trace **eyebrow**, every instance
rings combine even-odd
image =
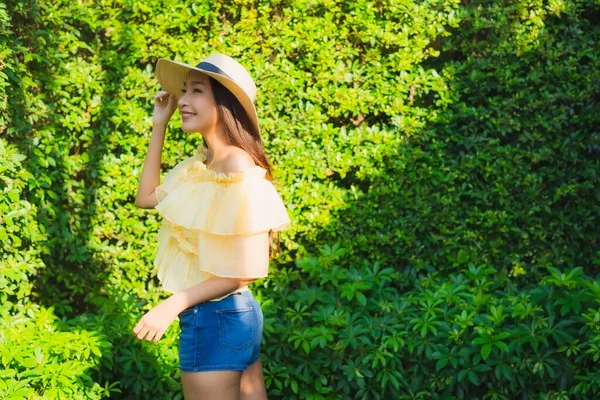
[[[194,84],[202,84],[200,85],[206,86],[206,84],[204,82],[200,81],[192,81],[189,83]],[[183,84],[185,85],[186,83],[184,80]]]

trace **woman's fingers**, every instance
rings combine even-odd
[[[154,95],[154,104],[153,119],[153,123],[166,125],[177,107],[178,98],[175,94],[164,91],[160,91]]]
[[[158,97],[155,104],[158,107],[162,108],[166,108],[171,111],[174,111],[177,106],[178,99],[175,94],[170,93],[166,93],[163,97]]]
[[[143,338],[148,332],[150,330],[148,325],[145,322],[143,317],[134,328],[133,332],[138,338],[139,339],[143,339]]]
[[[137,334],[144,326],[145,325],[143,320],[140,320],[136,325],[133,330],[133,333],[137,335]]]
[[[137,338],[140,339],[144,339],[144,337],[150,330],[149,328],[145,327],[143,328],[142,328],[140,332],[137,334]]]
[[[157,342],[160,340],[164,333],[164,331],[162,331],[152,328],[154,329],[150,329],[147,335],[146,335],[144,339],[150,342],[151,341],[156,343]]]
[[[146,329],[143,336],[138,335],[137,337],[140,339],[144,339],[150,342],[150,341],[155,342],[155,343],[159,341],[162,336],[163,336],[164,332],[157,329]]]
[[[146,324],[141,320],[136,326],[133,331],[136,337],[141,340],[145,339],[145,340],[149,341],[158,342],[164,334],[164,332],[157,329],[153,328]]]
[[[152,341],[153,338],[157,332],[158,331],[154,329],[150,329],[148,333],[147,334],[144,339],[148,341]]]
[[[165,101],[165,100],[169,100],[173,95],[165,91],[159,91],[154,97],[155,101],[156,101],[159,103],[161,103]]]
[[[157,330],[152,332],[145,338],[149,341],[158,342],[165,332]]]

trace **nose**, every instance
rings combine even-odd
[[[177,106],[180,108],[186,104],[185,98],[187,93],[180,93],[182,94],[177,95]]]

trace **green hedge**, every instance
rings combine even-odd
[[[177,365],[177,323],[158,344],[137,341],[130,332],[139,317],[165,296],[152,270],[159,221],[155,212],[136,208],[133,203],[151,129],[152,96],[159,88],[152,72],[159,57],[194,63],[215,50],[232,55],[250,69],[259,87],[257,104],[265,145],[275,166],[276,185],[288,207],[294,225],[282,234],[282,252],[272,264],[270,276],[251,285],[266,314],[262,357],[269,398],[301,399],[370,398],[586,399],[600,396],[600,289],[598,236],[600,188],[600,5],[593,0],[563,1],[510,0],[499,5],[483,1],[359,2],[66,2],[4,1],[0,6],[0,244],[2,249],[0,275],[0,348],[11,348],[1,356],[0,398],[182,398]],[[164,171],[193,152],[201,138],[183,134],[175,117],[168,131],[163,158]]]

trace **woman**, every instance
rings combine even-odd
[[[185,399],[267,399],[259,353],[263,329],[263,316],[260,306],[247,287],[253,280],[267,276],[273,233],[291,225],[286,209],[272,183],[269,162],[263,149],[254,102],[256,87],[250,74],[233,58],[215,52],[194,66],[164,59],[158,61],[156,71],[162,90],[155,95],[152,135],[142,173],[135,204],[143,208],[155,208],[163,218],[158,235],[159,244],[154,264],[163,288],[173,294],[143,316],[132,332],[140,339],[158,341],[173,320],[178,316],[180,325],[179,354],[183,390]],[[166,127],[176,108],[180,110],[183,130],[188,133],[200,132],[207,147],[201,145],[192,156],[181,161],[166,174],[164,181],[160,184],[160,161]]]

